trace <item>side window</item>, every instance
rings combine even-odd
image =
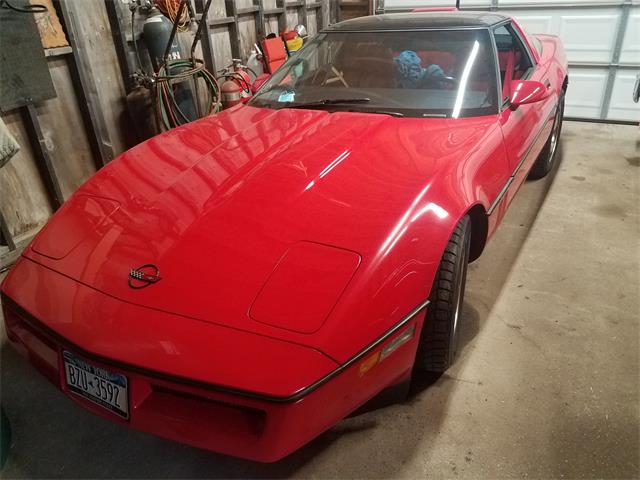
[[[497,48],[499,67],[502,84],[502,97],[503,101],[509,97],[510,93],[509,89],[511,81],[521,79],[526,77],[533,66],[531,59],[521,40],[510,25],[503,25],[494,30],[494,34]]]

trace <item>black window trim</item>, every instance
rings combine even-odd
[[[491,27],[490,32],[494,48],[494,62],[496,66],[498,79],[501,79],[497,43],[495,39],[495,33],[497,29],[504,26],[520,45],[524,53],[528,57],[530,66],[521,78],[521,80],[526,80],[530,79],[538,65],[528,46],[527,42],[522,37],[518,29],[514,27],[512,19],[508,19]],[[498,90],[499,106],[500,113],[510,106],[510,102],[509,98],[502,98],[502,86],[501,82],[499,82]]]
[[[366,29],[325,29],[317,33],[320,34],[328,34],[351,33],[398,33],[400,32],[445,31],[489,30],[490,27],[486,26],[458,26],[456,27],[423,27],[407,28],[385,29],[378,28]]]
[[[497,43],[495,37],[495,28],[498,28],[507,22],[503,22],[491,28],[489,32],[493,48],[494,58],[494,64],[496,75],[497,97],[498,110],[498,114],[502,113],[504,109],[505,105],[504,100],[502,97],[502,91],[503,89],[500,72],[498,51],[497,47]]]

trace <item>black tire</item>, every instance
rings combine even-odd
[[[563,92],[559,102],[551,132],[547,141],[544,147],[533,166],[528,176],[529,181],[543,178],[552,170],[556,159],[563,120],[565,97]]]
[[[430,302],[422,331],[415,364],[418,369],[433,372],[445,372],[453,363],[457,350],[459,331],[459,320],[463,303],[471,236],[471,224],[468,214],[460,221],[446,247],[433,283],[429,298]]]

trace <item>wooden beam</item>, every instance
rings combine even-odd
[[[215,76],[217,73],[215,57],[212,44],[210,27],[212,24],[208,17],[205,21],[205,24],[203,34],[201,38],[202,51],[206,68]],[[201,15],[206,5],[206,0],[196,0],[196,11],[199,11]],[[202,21],[202,17],[197,15],[196,18],[200,21]]]
[[[264,7],[263,0],[253,0],[254,5],[257,7],[257,11],[255,17],[256,38],[258,43],[259,43],[261,39],[265,37],[266,32],[265,28],[265,24]]]
[[[286,9],[286,5],[285,0],[276,0],[276,7],[281,10],[277,17],[278,25],[278,31],[280,32],[284,31],[287,25]]]
[[[29,244],[33,239],[35,235],[29,235],[28,237],[22,240],[15,244],[15,248],[13,250],[7,249],[0,247],[0,273],[8,269],[8,267],[16,261],[22,252]]]
[[[241,57],[241,53],[240,49],[241,43],[241,39],[239,30],[238,25],[238,12],[237,5],[235,0],[225,0],[225,4],[226,12],[227,16],[233,18],[233,22],[229,23],[230,46],[231,48],[232,58],[236,59]]]
[[[232,17],[217,17],[219,18],[214,18],[208,21],[210,26],[214,26],[227,25],[235,22],[234,18]]]
[[[321,0],[318,4],[309,4],[314,7],[311,8],[316,8],[315,5],[319,5],[319,9],[316,11],[317,33],[323,30],[325,26],[325,21],[326,9],[325,2]]]
[[[124,86],[127,93],[131,92],[135,85],[132,75],[138,68],[130,60],[130,51],[127,44],[127,39],[122,27],[124,25],[124,21],[120,5],[120,2],[116,2],[112,0],[105,0],[105,6],[111,30],[118,61],[120,68]]]
[[[338,2],[340,7],[369,7],[369,1],[365,0],[360,0],[358,1],[342,1]]]
[[[300,23],[305,26],[306,29],[308,22],[308,13],[306,0],[302,0],[301,4],[302,3],[301,7],[298,12]]]
[[[87,32],[82,31],[75,18],[75,11],[79,8],[86,8],[86,4],[77,0],[59,0],[58,4],[62,13],[61,20],[66,31],[69,42],[73,52],[75,72],[74,78],[80,98],[80,103],[83,113],[88,117],[89,135],[97,159],[96,163],[98,168],[106,164],[114,158],[114,152],[110,136],[102,110],[96,84],[92,72],[88,51],[84,47],[90,36]]]
[[[64,198],[53,162],[46,144],[46,140],[43,134],[35,106],[33,104],[29,104],[22,108],[24,122],[34,153],[36,162],[42,178],[49,194],[50,203],[54,211],[58,209],[64,202]]]
[[[252,14],[258,12],[258,7],[254,5],[255,6],[237,9],[237,14],[238,16]]]
[[[45,58],[46,57],[53,57],[65,55],[73,53],[72,52],[72,48],[69,46],[64,46],[62,47],[57,47],[44,49]]]

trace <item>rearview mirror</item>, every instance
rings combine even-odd
[[[510,102],[512,106],[518,106],[518,105],[534,103],[542,100],[546,98],[550,95],[550,89],[548,88],[541,82],[532,80],[515,80],[510,83],[511,89],[511,93]]]

